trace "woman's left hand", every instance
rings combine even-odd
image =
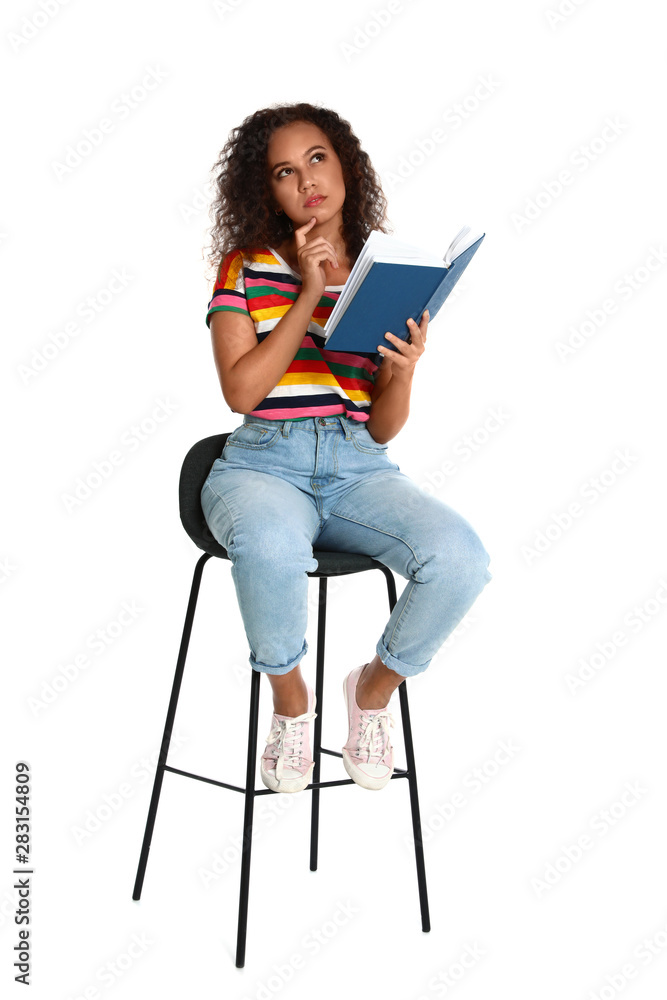
[[[418,326],[411,318],[406,322],[411,333],[407,341],[387,331],[386,337],[397,348],[396,352],[380,344],[377,349],[391,365],[391,376],[408,379],[412,377],[416,363],[424,352],[429,318],[427,309],[422,315],[421,321]]]

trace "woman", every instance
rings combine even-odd
[[[348,123],[331,110],[303,103],[259,110],[233,131],[219,158],[211,260],[219,266],[206,319],[224,400],[242,419],[212,467],[200,497],[209,528],[232,560],[232,574],[249,645],[251,667],[267,674],[273,690],[274,712],[260,771],[264,784],[275,791],[294,792],[307,787],[313,770],[309,726],[315,716],[315,694],[299,670],[306,646],[308,572],[318,569],[312,548],[366,553],[409,580],[379,638],[373,659],[351,669],[343,682],[350,731],[342,751],[346,773],[363,788],[382,789],[394,774],[388,699],[404,678],[422,672],[490,579],[489,556],[469,523],[437,498],[427,495],[388,458],[387,444],[406,424],[415,366],[425,350],[428,316],[411,325],[408,342],[387,332],[396,352],[379,342],[376,355],[326,351],[321,330],[370,231],[384,230],[386,203],[373,167]]]

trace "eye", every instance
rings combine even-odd
[[[283,171],[290,171],[293,168],[285,167],[280,170],[276,176],[277,181],[278,180],[282,179]],[[321,152],[316,152],[311,158],[311,162],[316,157],[326,158],[326,154]]]

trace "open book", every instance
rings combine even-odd
[[[323,329],[326,350],[376,352],[378,344],[397,350],[385,337],[387,330],[406,341],[410,334],[406,321],[410,317],[419,323],[426,308],[432,321],[480,245],[486,233],[472,234],[466,225],[454,238],[442,259],[379,231],[371,232]]]

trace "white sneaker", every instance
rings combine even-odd
[[[303,790],[309,784],[314,766],[312,756],[310,736],[310,722],[318,716],[314,711],[316,700],[314,692],[307,684],[308,696],[308,711],[296,717],[273,714],[271,729],[266,741],[267,745],[261,759],[261,779],[265,786],[273,791],[284,792],[295,792]]]
[[[342,750],[343,761],[346,772],[359,785],[367,789],[376,790],[384,788],[394,774],[394,757],[389,730],[395,723],[393,715],[386,709],[369,710],[360,708],[356,700],[357,683],[367,663],[352,670],[343,680],[343,687],[348,716],[349,732],[348,739]]]

